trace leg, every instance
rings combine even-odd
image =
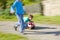
[[[26,22],[24,26],[25,26],[25,30],[26,29],[28,28],[28,24]]]
[[[20,32],[24,32],[25,27],[24,24],[25,26],[23,18],[23,14],[19,14],[21,15],[18,15],[18,19],[20,24],[20,30],[19,28]]]
[[[18,21],[15,26],[18,26],[16,27],[20,26],[20,18],[18,14],[16,14],[16,16],[18,20]]]
[[[14,25],[15,31],[17,31],[17,27],[20,26],[20,19],[19,15],[16,14],[16,16],[18,20],[18,22]]]

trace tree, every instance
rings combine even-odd
[[[44,6],[42,2],[44,0],[38,0],[38,1],[40,4],[40,10],[41,8],[40,12],[43,17],[44,15],[43,10],[44,12]]]
[[[3,0],[3,9],[6,9],[7,0]]]
[[[0,8],[2,5],[2,9],[6,9],[9,5],[10,8],[10,6],[13,2],[15,0],[0,0]]]
[[[28,0],[31,2],[36,2],[36,0]]]
[[[43,17],[44,13],[43,15],[44,8],[42,2],[40,4],[41,11],[40,9],[41,12],[40,12]]]
[[[3,6],[3,9],[6,9],[7,0],[0,0],[0,5]]]

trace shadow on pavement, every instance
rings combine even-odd
[[[52,29],[57,29],[53,27],[49,28],[51,27],[42,27],[36,26],[36,28],[30,31],[26,31],[28,32],[25,34],[30,35],[41,35],[50,34],[54,34],[56,36],[60,35],[60,31],[47,31],[49,32],[45,31],[38,31],[36,30],[47,29],[49,30],[50,29],[54,30]]]
[[[36,26],[35,29],[32,30],[34,30],[45,29],[57,29],[53,27],[44,27]]]
[[[56,31],[50,32],[44,32],[34,31],[30,31],[25,34],[27,35],[43,35],[50,34],[54,34],[56,36],[60,35],[60,31]]]

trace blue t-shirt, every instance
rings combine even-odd
[[[23,6],[22,2],[16,0],[11,7],[11,9],[9,10],[14,11],[14,7],[16,10],[16,14],[24,14]]]

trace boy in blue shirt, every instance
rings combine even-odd
[[[11,7],[10,12],[12,15],[14,12],[14,7],[16,11],[15,15],[17,16],[18,22],[16,25],[16,26],[20,25],[20,29],[19,27],[20,33],[23,33],[25,28],[24,24],[25,26],[23,18],[24,12],[22,1],[24,0],[16,0]]]

